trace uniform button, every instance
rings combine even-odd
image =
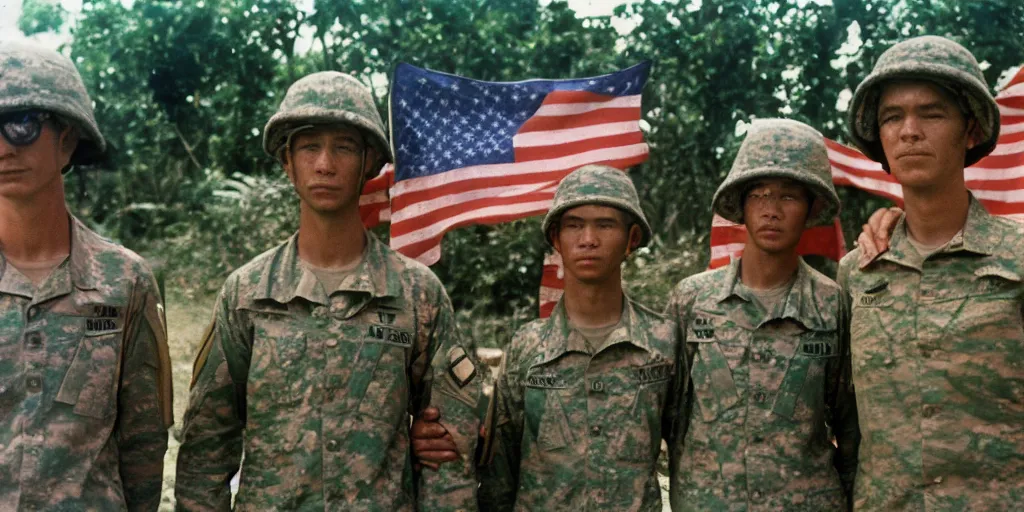
[[[752,499],[756,501],[761,499],[762,495],[760,491],[754,491],[751,495]]]
[[[329,452],[334,452],[338,451],[339,447],[339,444],[337,440],[331,439],[326,443],[326,447]]]
[[[594,425],[596,426],[592,426],[591,431],[591,433],[590,431],[592,437],[597,437],[601,435],[601,428],[602,427]]]
[[[323,317],[325,316],[327,312],[327,308],[326,308],[322,306],[318,306],[314,308],[313,309],[311,313],[312,316],[318,318]]]
[[[325,343],[327,347],[333,348],[337,346],[339,341],[335,338],[331,338],[325,341]]]
[[[930,418],[935,415],[938,411],[939,407],[936,405],[926,405],[923,407],[922,416],[925,418]]]
[[[764,403],[765,402],[767,397],[766,393],[760,391],[755,393],[755,400],[760,403]]]
[[[591,387],[592,391],[597,392],[603,392],[604,390],[604,386],[603,382],[599,381],[594,381],[591,383]]]
[[[756,361],[761,361],[762,359],[761,354],[757,353],[756,352],[753,356],[753,360]]]
[[[26,337],[27,344],[29,349],[38,349],[42,344],[42,335],[38,332],[30,332]]]
[[[39,312],[39,308],[34,306],[28,309],[27,313],[27,317],[29,321],[33,320],[38,316]]]
[[[37,392],[41,390],[41,381],[40,377],[36,376],[31,376],[27,378],[26,383],[27,390],[33,392]]]

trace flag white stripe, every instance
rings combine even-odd
[[[828,157],[831,162],[866,171],[871,171],[884,172],[880,163],[870,160],[865,157],[858,157],[850,156],[846,154],[832,149],[828,149]]]
[[[499,178],[514,174],[519,177],[535,174],[570,169],[586,163],[623,159],[647,154],[649,150],[645,142],[631,145],[599,149],[551,159],[522,162],[473,166],[432,175],[398,181],[391,190],[391,197],[395,198],[407,193],[430,189],[462,181],[481,178]]]
[[[1000,116],[1024,116],[1024,109],[1007,107],[1003,105],[999,105]]]
[[[1013,134],[1024,132],[1024,122],[1021,123],[1005,124],[1001,126],[1000,135]]]
[[[511,205],[500,205],[476,209],[440,219],[433,224],[402,235],[391,237],[391,247],[397,250],[424,240],[433,238],[443,233],[452,226],[460,222],[494,216],[502,216],[528,213],[533,211],[546,210],[553,201],[547,200],[522,203]],[[396,224],[392,224],[393,229]]]
[[[1012,97],[1020,96],[1024,96],[1024,82],[1021,82],[1008,87],[1004,89],[995,97],[998,99],[1002,99]]]
[[[611,100],[602,102],[553,104],[542,105],[534,114],[534,117],[546,117],[569,116],[586,113],[598,110],[610,108],[640,108],[641,104],[641,95],[627,96],[617,97]]]
[[[1024,177],[1024,165],[1007,168],[996,167],[992,168],[981,167],[976,165],[965,169],[965,180],[970,181],[1002,181]]]
[[[842,169],[832,166],[833,180],[840,177],[849,180],[855,187],[870,191],[886,192],[897,197],[902,197],[902,190],[899,184],[870,178],[866,178],[848,173]]]
[[[389,200],[388,195],[386,190],[380,190],[369,194],[364,194],[360,196],[359,201],[359,205],[362,206],[370,204],[387,203]]]
[[[513,146],[519,148],[549,146],[572,142],[576,142],[595,138],[626,134],[640,131],[638,121],[627,121],[585,126],[566,129],[521,133],[513,136]]]
[[[558,185],[557,181],[538,182],[519,185],[482,188],[459,193],[446,195],[432,199],[415,203],[396,211],[393,219],[396,223],[416,218],[442,208],[480,199],[511,197],[538,192],[549,192],[553,194]]]
[[[557,302],[563,293],[563,289],[545,286],[542,286],[540,289],[539,298],[541,303],[546,303]]]
[[[1024,140],[1019,142],[1011,143],[998,144],[991,153],[991,155],[998,155],[998,156],[1021,153],[1024,153]]]
[[[745,244],[741,243],[732,243],[728,244],[720,244],[711,247],[711,259],[717,259],[730,256],[743,250]]]

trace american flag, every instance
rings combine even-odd
[[[439,261],[441,237],[449,230],[471,224],[490,224],[510,221],[547,212],[560,179],[584,164],[601,163],[623,169],[644,162],[649,153],[639,126],[641,93],[650,71],[649,61],[612,74],[573,80],[531,80],[507,83],[485,82],[400,64],[395,71],[390,102],[393,140],[396,157],[393,173],[385,173],[367,183],[365,191],[377,194],[360,200],[365,222],[391,221],[391,247],[428,265]],[[380,191],[390,189],[390,211],[385,210],[386,200]]]
[[[966,185],[990,213],[1024,221],[1024,67],[1022,67],[996,97],[1001,116],[1001,130],[997,145],[991,154],[965,170]],[[832,167],[833,183],[838,186],[852,186],[892,200],[902,206],[902,193],[900,185],[876,163],[858,151],[826,138],[825,141]],[[731,258],[741,254],[746,238],[746,229],[714,215],[711,230],[711,269],[728,264]],[[800,243],[801,253],[823,255],[838,260],[845,254],[845,246],[837,220],[833,226],[821,226],[806,231]],[[563,289],[561,260],[550,256],[545,262],[540,294],[540,309],[542,318],[551,312]]]

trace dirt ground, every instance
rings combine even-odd
[[[174,408],[175,425],[170,436],[168,449],[165,457],[163,494],[160,511],[172,511],[174,506],[173,490],[175,479],[176,460],[179,444],[176,436],[180,431],[183,414],[188,402],[188,391],[191,375],[193,358],[203,332],[212,316],[213,297],[196,300],[179,297],[172,293],[166,298],[166,310],[171,360],[173,364]]]

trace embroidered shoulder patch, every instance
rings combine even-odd
[[[461,346],[456,346],[449,349],[447,354],[449,363],[448,371],[451,376],[460,387],[460,388],[471,382],[476,375],[476,367]]]

